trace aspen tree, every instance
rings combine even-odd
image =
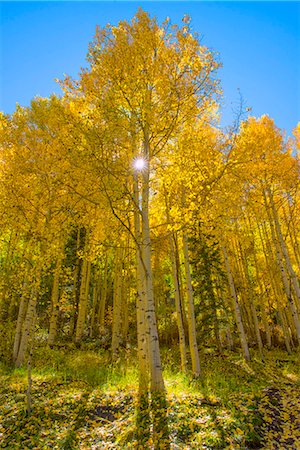
[[[150,436],[150,421],[149,398],[148,390],[149,382],[149,369],[148,336],[146,326],[146,310],[147,306],[146,301],[145,271],[143,258],[142,247],[141,217],[140,196],[138,173],[135,173],[133,177],[134,207],[134,225],[135,235],[136,257],[136,277],[137,285],[136,304],[137,326],[137,341],[138,349],[139,371],[139,384],[137,422],[137,439],[140,445],[146,445]]]
[[[88,57],[91,69],[82,72],[79,83],[74,84],[70,78],[65,79],[64,88],[66,94],[71,98],[77,97],[84,102],[89,113],[88,122],[105,130],[106,145],[116,151],[109,173],[119,168],[116,176],[123,185],[128,198],[132,204],[132,193],[128,192],[128,174],[124,173],[118,164],[127,160],[127,167],[131,166],[130,157],[143,157],[147,164],[141,175],[141,226],[142,242],[141,249],[146,291],[146,325],[148,337],[150,380],[152,394],[165,395],[160,357],[153,290],[151,259],[151,242],[149,212],[149,194],[154,161],[158,161],[164,154],[167,144],[174,136],[183,123],[205,112],[206,108],[212,103],[219,90],[215,72],[219,65],[210,51],[200,45],[197,37],[192,34],[187,18],[183,27],[170,26],[168,20],[161,26],[140,9],[130,24],[125,21],[119,23],[118,27],[107,26],[103,31],[97,28],[94,40],[90,46]],[[112,203],[111,191],[107,183],[109,176],[105,172],[101,182],[111,206],[116,214],[116,199]],[[132,127],[133,120],[137,136],[139,154],[135,154],[128,137]],[[158,433],[154,425],[154,446],[158,448]],[[169,445],[166,440],[165,447]]]

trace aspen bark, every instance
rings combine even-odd
[[[296,346],[293,341],[297,341],[294,330],[292,326],[293,322],[290,308],[286,307],[282,307],[282,313],[283,321],[285,325],[289,339],[290,345],[293,351],[296,347]]]
[[[278,245],[280,245],[281,251],[285,261],[286,265],[287,271],[289,275],[294,292],[294,296],[299,309],[300,307],[300,288],[297,276],[292,266],[289,254],[287,248],[286,244],[283,238],[277,212],[275,206],[273,196],[270,189],[268,189],[268,194],[270,201],[271,209],[273,216],[276,232],[279,240],[275,239]]]
[[[24,278],[22,288],[22,293],[20,302],[19,307],[16,327],[14,340],[13,353],[13,362],[15,363],[17,358],[22,334],[22,328],[26,314],[28,303],[28,273],[29,271],[28,266],[25,269]],[[29,247],[29,243],[26,244],[22,256],[22,262],[27,255],[28,247]]]
[[[180,258],[180,257],[178,241],[177,237],[174,233],[174,239],[173,239],[175,250],[176,269],[177,271],[178,281],[179,291],[181,302],[180,307],[181,305],[181,313],[182,317],[185,336],[188,335],[188,325],[187,314],[186,312],[184,298],[186,289],[185,288],[183,280],[183,272],[181,269],[181,264],[185,265],[184,264],[184,259],[182,262]]]
[[[284,316],[282,308],[280,305],[279,301],[277,304],[278,308],[278,313],[279,319],[283,332],[285,344],[287,351],[290,355],[292,353],[290,343],[290,339],[288,331],[286,322]]]
[[[237,325],[240,339],[243,352],[245,360],[250,361],[250,355],[247,341],[241,314],[233,278],[226,249],[224,245],[222,245],[222,249],[224,257],[225,264],[229,285],[234,307],[234,311]]]
[[[115,360],[117,355],[121,339],[121,319],[122,285],[122,249],[117,247],[115,258],[115,263],[114,268],[115,272],[114,277],[114,282],[113,305],[113,312],[112,335],[112,359]]]
[[[253,318],[251,312],[251,308],[249,302],[248,293],[245,281],[245,277],[244,268],[242,262],[242,258],[240,254],[240,249],[237,244],[236,239],[233,239],[233,253],[235,256],[237,271],[236,271],[239,282],[239,288],[241,300],[239,304],[242,318],[243,318],[243,324],[245,329],[245,333],[249,340],[255,341],[256,339],[253,322]],[[237,282],[234,283],[237,297],[238,299]],[[231,272],[232,274],[232,268],[230,268]]]
[[[7,246],[7,251],[2,264],[1,265],[1,279],[0,302],[0,321],[5,322],[8,320],[13,320],[16,312],[15,307],[15,301],[14,297],[9,295],[11,281],[10,281],[13,268],[12,262],[15,250],[18,237],[18,231],[11,231],[9,239]]]
[[[105,317],[105,310],[107,293],[108,283],[108,255],[106,255],[105,260],[104,270],[103,277],[103,281],[100,289],[99,290],[99,308],[98,312],[99,322],[99,330],[101,335],[104,331]]]
[[[216,344],[219,352],[222,353],[222,344],[220,332],[218,313],[217,305],[216,304],[217,292],[217,288],[215,284],[215,276],[214,278],[211,272],[209,274],[209,280],[210,298],[211,298],[210,302],[212,310],[213,320],[213,330]]]
[[[280,290],[278,284],[275,279],[273,274],[270,271],[270,276],[271,286],[275,299],[277,307],[278,315],[280,324],[283,334],[286,348],[289,354],[291,351],[290,342],[290,338],[289,336],[287,327],[283,316],[283,312],[281,304],[280,294]],[[263,253],[264,257],[267,267],[269,262],[266,247],[266,245],[262,234],[260,228],[259,229],[259,233],[263,251]]]
[[[129,298],[130,286],[128,274],[126,272],[126,276],[123,280],[121,293],[122,299],[121,307],[122,305],[121,315],[123,318],[121,322],[121,331],[122,337],[125,343],[127,343],[129,324],[128,302]]]
[[[28,358],[27,367],[27,387],[26,396],[27,402],[26,407],[27,415],[30,415],[32,410],[32,357],[33,353],[32,349],[30,349]]]
[[[24,362],[25,356],[28,346],[28,344],[34,321],[36,310],[36,306],[38,297],[38,293],[40,285],[41,271],[41,262],[39,261],[36,268],[35,273],[35,278],[31,290],[31,294],[28,302],[27,309],[25,317],[22,328],[22,334],[20,340],[18,352],[15,362],[15,367],[20,367]]]
[[[15,333],[14,343],[13,350],[13,361],[16,362],[19,350],[20,342],[22,334],[22,325],[23,325],[26,314],[27,306],[28,302],[27,295],[28,295],[27,290],[27,279],[26,276],[23,284],[21,300],[20,302],[18,315]]]
[[[256,307],[254,301],[254,297],[252,283],[249,272],[248,263],[241,244],[239,240],[238,244],[243,267],[244,274],[248,290],[250,306],[251,310],[254,328],[259,351],[262,361],[264,361],[263,345],[260,332],[258,319]]]
[[[52,290],[51,297],[51,302],[52,308],[50,322],[48,340],[48,346],[53,346],[57,332],[57,322],[59,310],[59,282],[61,270],[61,266],[62,262],[61,258],[58,258],[55,269],[54,273],[54,277]]]
[[[146,320],[148,331],[148,349],[151,390],[153,392],[164,392],[164,383],[162,373],[161,359],[159,345],[154,298],[151,262],[151,244],[149,218],[149,175],[150,177],[149,167],[146,167],[142,174],[142,179],[143,183],[142,188],[142,243],[143,267],[145,272],[146,300]],[[149,142],[145,142],[145,146],[147,146]],[[147,156],[150,152],[146,152]]]
[[[137,277],[137,290],[136,303],[137,325],[138,354],[140,372],[139,383],[139,387],[140,395],[146,394],[144,393],[148,391],[149,376],[148,371],[148,349],[145,312],[146,310],[146,286],[145,271],[143,265],[142,245],[141,222],[141,212],[139,204],[139,197],[140,196],[139,189],[138,178],[136,174],[134,177],[134,201],[135,205],[134,210],[135,244],[136,245]]]
[[[179,276],[177,268],[176,257],[177,246],[176,245],[176,238],[173,232],[169,234],[170,250],[171,261],[172,269],[172,273],[174,288],[175,303],[177,324],[178,329],[179,341],[179,345],[181,360],[181,370],[186,373],[187,370],[187,364],[186,343],[184,327],[182,311],[182,301],[180,289]],[[167,221],[169,224],[171,223],[170,218],[168,200],[167,193],[165,192],[166,211]]]
[[[89,329],[89,336],[92,337],[94,336],[95,327],[95,323],[97,314],[97,310],[99,297],[99,273],[97,269],[97,268],[94,269],[93,278],[93,283],[92,298],[91,315]]]
[[[226,339],[227,337],[228,346],[231,351],[234,349],[234,344],[231,331],[230,328],[229,324],[226,329]]]
[[[78,315],[77,323],[76,328],[75,342],[78,344],[83,336],[86,317],[86,313],[87,309],[89,288],[91,268],[91,262],[86,260],[83,261],[82,274],[81,284],[80,291],[80,295]]]
[[[186,343],[184,327],[182,312],[182,301],[180,293],[180,289],[179,278],[176,261],[175,237],[173,232],[170,236],[171,260],[174,287],[174,291],[176,312],[177,323],[179,338],[179,344],[181,359],[181,370],[185,373],[187,370],[187,364]]]
[[[200,377],[201,375],[200,361],[198,347],[197,343],[196,328],[194,305],[193,292],[190,268],[188,242],[187,237],[185,233],[183,233],[183,246],[184,262],[186,281],[186,287],[187,295],[188,303],[187,301],[188,309],[188,325],[189,339],[189,343],[192,365],[192,369],[194,377]]]
[[[137,440],[140,447],[146,447],[150,436],[150,415],[149,392],[149,349],[146,322],[146,309],[147,305],[146,296],[146,280],[142,249],[143,249],[142,242],[141,219],[140,197],[138,175],[134,174],[133,182],[134,196],[134,230],[136,254],[136,284],[137,288],[136,299],[137,340],[137,353],[139,365],[139,383],[138,394],[137,417],[137,427],[136,425]]]
[[[266,266],[267,268],[270,264],[270,261],[268,255],[267,249],[267,245],[265,241],[267,238],[266,230],[264,226],[263,227],[264,234],[262,231],[259,225],[258,226],[258,230],[260,239],[262,246],[263,253]],[[275,286],[274,277],[271,271],[269,269],[269,276],[271,284],[272,289],[276,299]],[[270,313],[268,313],[267,319],[264,324],[268,324],[270,335],[270,345],[272,340],[271,333],[272,335],[270,328],[268,318],[270,317]],[[258,265],[256,260],[256,264],[257,272],[255,273],[258,273]],[[270,311],[270,304],[268,301],[268,311]],[[273,251],[272,253],[272,260],[273,258]]]
[[[294,254],[295,260],[299,268],[300,266],[300,258],[299,247],[297,237],[295,230],[295,225],[293,222],[291,209],[289,204],[289,208],[290,220],[284,207],[283,208],[283,213],[284,219],[287,224],[288,230],[288,234],[290,238],[291,244],[292,249]]]
[[[295,327],[298,342],[300,345],[300,322],[298,314],[296,305],[293,298],[291,286],[289,280],[288,274],[284,264],[282,252],[282,248],[279,241],[277,237],[276,230],[273,223],[272,218],[270,214],[265,193],[264,192],[265,203],[270,222],[270,226],[273,240],[275,246],[276,256],[277,263],[280,270],[281,275],[285,292],[287,297],[293,320]]]
[[[263,324],[266,334],[267,348],[270,349],[272,345],[271,340],[271,336],[268,318],[267,314],[263,300],[262,300],[260,304],[262,317]],[[256,253],[254,248],[253,257],[254,255],[254,262],[256,274],[256,280],[257,278],[260,294],[260,296],[263,297],[263,286],[261,280],[258,265]],[[253,233],[252,236],[254,237]]]
[[[80,278],[82,270],[82,259],[79,258],[78,253],[81,247],[81,238],[80,227],[77,231],[76,250],[76,258],[73,279],[73,294],[72,298],[73,302],[73,306],[71,314],[70,324],[70,328],[69,332],[71,337],[73,337],[75,333],[76,329],[78,315],[78,311],[80,292]]]
[[[146,125],[144,131],[144,155],[148,163],[142,172],[142,208],[141,212],[142,218],[142,251],[143,265],[146,293],[146,306],[145,315],[147,327],[148,339],[148,355],[150,378],[151,404],[153,431],[153,445],[155,449],[163,448],[169,450],[170,446],[169,438],[168,423],[166,412],[166,395],[163,377],[159,344],[153,287],[153,280],[151,262],[151,239],[150,234],[149,211],[150,173],[150,156],[149,133]],[[147,91],[151,95],[150,90]]]

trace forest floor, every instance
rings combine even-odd
[[[124,350],[122,358],[112,365],[107,352],[95,349],[56,348],[51,350],[42,345],[35,347],[32,376],[32,411],[29,416],[26,411],[27,369],[12,369],[4,365],[0,366],[0,448],[12,449],[59,449],[68,450],[137,448],[135,437],[135,401],[137,385],[137,375],[135,355]],[[171,350],[163,350],[164,371],[168,400],[168,413],[171,444],[171,449],[265,449],[300,450],[300,362],[299,353],[288,355],[279,349],[266,352],[265,365],[255,355],[250,363],[245,363],[237,353],[218,355],[208,352],[202,355],[203,381],[194,380],[178,371],[178,356]]]

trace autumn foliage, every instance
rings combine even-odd
[[[0,170],[1,269],[0,282],[0,356],[6,364],[25,365],[36,339],[44,339],[47,346],[74,345],[79,348],[88,344],[108,351],[113,365],[125,351],[135,352],[139,367],[139,400],[137,408],[142,428],[139,439],[145,440],[156,448],[170,448],[161,348],[168,347],[179,353],[178,368],[195,378],[204,379],[200,355],[209,348],[220,356],[229,351],[240,352],[248,363],[257,354],[263,363],[270,348],[279,347],[291,355],[300,345],[299,224],[299,123],[289,140],[269,116],[245,118],[237,129],[221,130],[219,126],[219,106],[221,91],[217,73],[220,64],[215,54],[199,42],[185,17],[182,26],[172,25],[168,19],[161,25],[140,9],[132,21],[97,29],[88,51],[89,68],[82,70],[77,81],[68,77],[62,81],[63,96],[33,99],[29,108],[18,107],[12,115],[0,114],[1,165]],[[136,158],[144,160],[144,167],[134,168]]]

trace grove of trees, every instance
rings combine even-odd
[[[222,131],[219,125],[219,107],[221,92],[218,76],[219,61],[216,55],[202,44],[190,28],[188,16],[180,27],[167,20],[161,25],[140,9],[131,21],[97,30],[88,52],[89,68],[81,71],[77,81],[68,77],[61,82],[64,95],[33,99],[29,107],[18,107],[12,115],[1,114],[0,217],[1,243],[0,358],[18,367],[26,364],[35,334],[44,337],[50,347],[71,341],[77,346],[92,341],[109,351],[114,362],[125,348],[136,352],[139,366],[139,401],[141,432],[146,440],[152,432],[155,448],[168,448],[167,420],[164,414],[165,391],[160,352],[161,346],[179,347],[181,370],[197,378],[202,378],[200,349],[210,347],[221,354],[226,349],[241,352],[248,362],[257,350],[262,361],[272,347],[281,346],[290,354],[300,345],[299,227],[300,223],[299,170],[300,127],[295,128],[294,137],[288,139],[267,115],[241,120],[238,127]]]

